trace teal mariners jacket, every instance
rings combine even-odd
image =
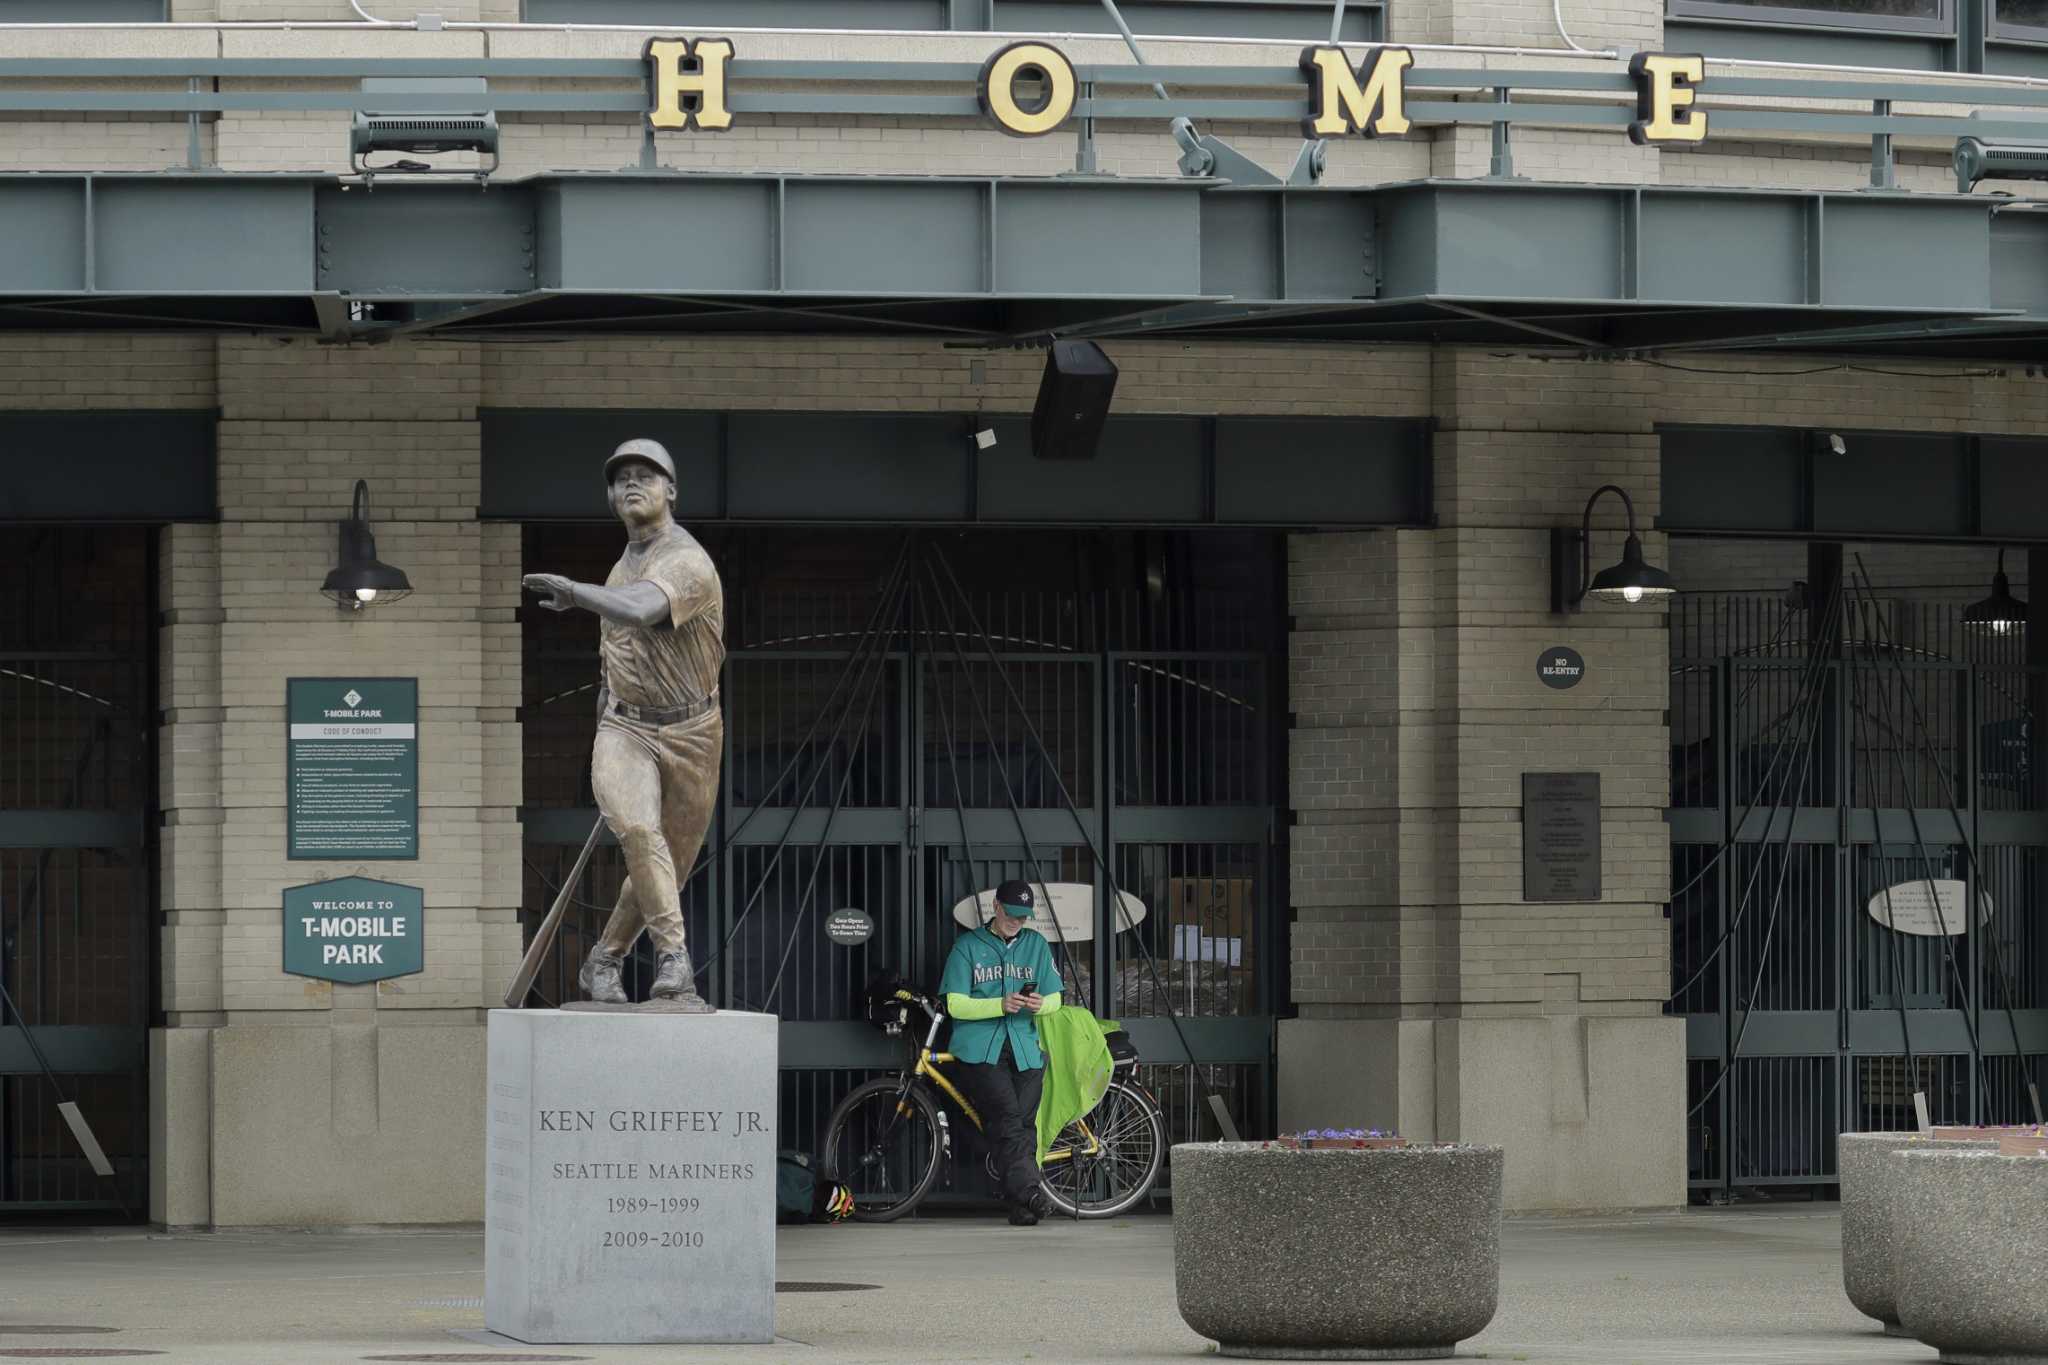
[[[1040,995],[1051,996],[1064,989],[1048,943],[1038,932],[1025,927],[1007,944],[985,925],[960,935],[951,951],[942,974],[940,993],[997,1002],[1029,976]],[[1022,1012],[983,1018],[955,1018],[949,1050],[962,1062],[987,1065],[998,1060],[1006,1038],[1015,1064],[1021,1070],[1034,1070],[1045,1064],[1033,1014]]]

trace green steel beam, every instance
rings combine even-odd
[[[145,1064],[146,1034],[140,1027],[103,1027],[80,1025],[32,1025],[34,1040],[56,1073],[63,1075],[139,1074]],[[23,1026],[11,1023],[0,1027],[0,1076],[39,1076],[43,1070]]]
[[[32,809],[28,810],[0,810],[0,848],[80,848],[99,849],[136,847],[144,841],[139,819],[133,812],[80,809]]]
[[[2019,347],[2048,325],[2048,218],[1989,198],[1428,180],[1371,188],[1241,187],[1190,179],[713,175],[637,172],[546,175],[490,185],[384,177],[374,193],[329,175],[0,174],[0,327],[122,321],[348,335],[633,330],[903,331],[981,339],[1077,332],[1542,341],[1614,349],[1827,336],[1887,340],[1967,325],[2005,330]]]
[[[1170,1065],[1190,1061],[1218,1065],[1267,1065],[1272,1059],[1272,1018],[1259,1016],[1183,1017],[1179,1034],[1165,1017],[1128,1017],[1122,1021],[1145,1065]],[[783,1069],[811,1068],[884,1069],[901,1063],[901,1043],[885,1037],[867,1023],[784,1021],[780,1026],[780,1064]]]
[[[1382,299],[1450,297],[1468,301],[1608,300],[1642,304],[1683,302],[1704,307],[1818,307],[1873,308],[1952,315],[2000,311],[1991,265],[1994,200],[1963,197],[1554,185],[1476,181],[1430,181],[1371,192],[1378,206]]]

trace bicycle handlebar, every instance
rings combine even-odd
[[[917,1005],[931,1015],[937,1015],[942,1013],[939,1003],[936,999],[905,989],[899,989],[894,993],[896,999]]]

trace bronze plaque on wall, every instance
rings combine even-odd
[[[1567,902],[1598,901],[1601,897],[1600,779],[1597,773],[1523,773],[1523,900],[1534,902]]]

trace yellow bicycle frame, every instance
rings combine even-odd
[[[952,1101],[978,1130],[984,1128],[981,1118],[971,1104],[941,1069],[944,1064],[958,1062],[954,1054],[934,1051],[928,1045],[920,1047],[912,1073],[913,1077],[930,1081]],[[1093,1157],[1102,1151],[1101,1142],[1084,1120],[1077,1120],[1076,1125],[1087,1140],[1087,1148],[1077,1153],[1072,1147],[1054,1146],[1048,1151],[1043,1164],[1048,1166],[1057,1162],[1070,1161],[1079,1156]],[[910,1111],[908,1106],[899,1101],[899,1114],[908,1118]],[[898,991],[898,999],[915,1000],[908,991]],[[932,1033],[936,1037],[936,1024]]]

